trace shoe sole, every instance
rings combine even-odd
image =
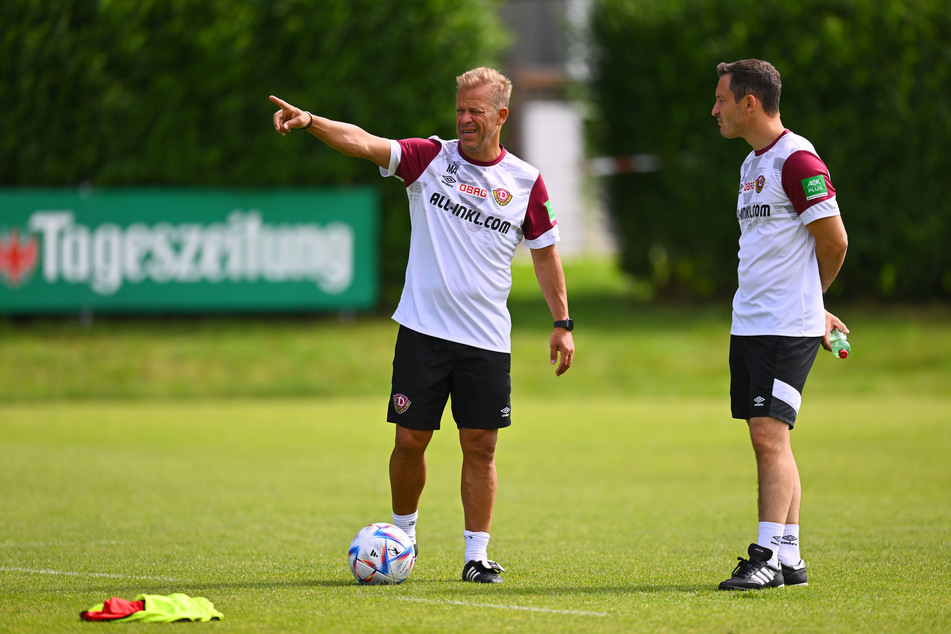
[[[776,586],[771,585],[753,586],[740,586],[724,585],[722,582],[717,589],[725,591],[740,591],[759,590],[785,587],[784,583]]]
[[[477,583],[488,584],[499,583],[503,583],[506,581],[501,577],[497,577],[494,579],[489,579],[484,581],[481,579],[463,579],[463,581],[467,581],[470,583]]]

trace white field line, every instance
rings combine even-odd
[[[89,577],[112,578],[120,579],[145,580],[180,583],[182,580],[164,577],[145,576],[121,574],[86,572],[60,571],[45,569],[35,569],[16,567],[0,567],[0,572],[18,572],[32,574],[38,574],[60,576]]]
[[[478,603],[455,600],[441,600],[407,597],[399,597],[399,600],[440,605],[453,605],[470,607],[496,609],[580,616],[595,616],[602,617],[609,615],[604,612],[542,608],[500,604]],[[113,578],[121,579],[150,580],[168,582],[180,582],[180,580],[163,577],[141,576],[106,573],[62,571],[43,569],[35,569],[16,567],[0,567],[0,572],[18,572],[32,574],[40,574],[62,576]]]
[[[118,545],[120,542],[112,540],[99,540],[97,541],[41,541],[27,542],[11,541],[0,543],[0,548],[26,548],[49,547],[60,547],[82,545],[80,546],[103,545]]]
[[[444,604],[471,607],[534,612],[580,616],[597,616],[601,617],[608,616],[608,613],[602,612],[574,610],[555,609],[510,605],[467,602],[468,601],[426,599],[410,597],[398,597],[400,600],[432,604]]]

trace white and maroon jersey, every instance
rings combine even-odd
[[[825,328],[825,314],[814,238],[806,226],[815,220],[840,214],[829,172],[809,141],[786,129],[769,147],[750,153],[741,167],[737,214],[741,234],[739,242],[738,288],[733,301],[732,335],[823,336]]]
[[[500,158],[490,163],[475,162],[460,153],[458,142],[433,138],[390,140],[391,154],[388,169],[380,169],[382,176],[396,176],[404,182],[409,201],[411,234],[408,265],[401,300],[392,318],[400,324],[423,334],[492,351],[510,352],[511,319],[506,305],[511,286],[511,263],[518,244],[524,237],[528,248],[539,249],[559,242],[559,229],[550,208],[547,190],[538,170],[503,149]]]

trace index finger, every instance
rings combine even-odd
[[[293,108],[289,104],[277,97],[273,95],[269,96],[269,98],[271,101],[283,109],[289,110]]]

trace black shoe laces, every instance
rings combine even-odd
[[[763,567],[768,562],[756,562],[738,557],[739,562],[733,571],[732,577],[748,578]]]

